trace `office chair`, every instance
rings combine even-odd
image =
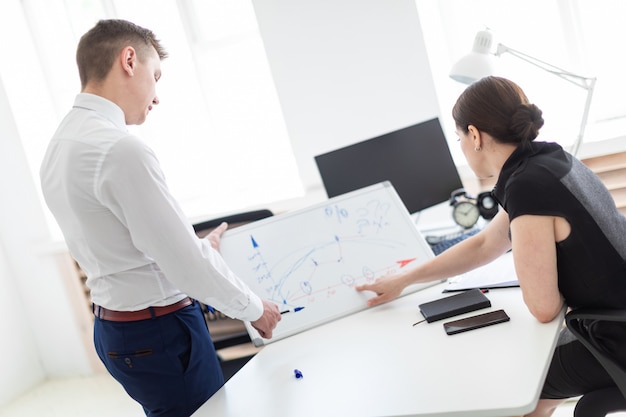
[[[595,341],[593,333],[595,324],[603,321],[620,322],[626,322],[626,310],[588,309],[580,309],[569,312],[565,317],[566,325],[582,344],[588,349],[607,371],[618,386],[593,391],[582,396],[575,406],[574,417],[603,417],[612,412],[621,411],[626,411],[626,370],[617,363],[608,355],[603,347]]]
[[[232,319],[200,302],[213,342],[216,351],[226,348],[251,343],[251,340],[242,321],[238,320]],[[204,237],[212,230],[223,222],[227,222],[230,229],[258,220],[273,216],[272,211],[265,209],[244,212],[200,222],[193,225],[194,230],[199,237]],[[227,380],[246,364],[251,359],[253,355],[247,355],[227,360],[220,358],[220,362],[225,380]]]

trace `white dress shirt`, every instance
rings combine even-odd
[[[257,320],[263,313],[262,301],[229,268],[217,251],[213,249],[207,239],[198,238],[188,220],[170,193],[156,156],[143,142],[126,130],[124,113],[116,104],[99,96],[82,93],[77,96],[73,108],[65,118],[52,138],[42,164],[40,173],[43,192],[46,202],[59,224],[71,253],[88,277],[87,282],[93,303],[112,310],[133,311],[152,306],[168,305],[189,296],[212,306],[230,317],[251,321]]]

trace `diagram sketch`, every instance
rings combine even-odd
[[[262,298],[276,303],[282,311],[291,313],[285,315],[274,332],[273,341],[364,308],[368,294],[357,292],[354,287],[423,262],[433,256],[430,248],[416,229],[408,213],[391,184],[387,182],[339,196],[309,208],[276,216],[228,231],[223,236],[220,251],[234,272],[246,282],[254,292]],[[253,340],[257,345],[271,342],[261,339],[253,328],[248,325]]]

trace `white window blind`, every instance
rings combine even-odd
[[[626,2],[618,0],[530,0],[522,1],[474,0],[470,2],[465,0],[416,0],[441,106],[441,111],[446,120],[446,132],[451,141],[455,139],[453,122],[450,113],[456,99],[466,86],[447,77],[452,65],[471,50],[475,34],[488,27],[494,34],[494,45],[501,43],[543,61],[580,75],[597,78],[584,139],[586,144],[624,136],[626,132],[626,102],[622,99],[626,91],[626,78],[623,70],[626,59],[620,52],[622,38],[626,40],[626,27],[621,23],[626,13]],[[557,142],[566,147],[571,146],[578,133],[583,113],[587,91],[508,54],[504,54],[498,60],[498,75],[512,79],[524,89],[530,100],[543,110],[545,122],[538,139]],[[465,164],[459,148],[450,142],[457,163]]]

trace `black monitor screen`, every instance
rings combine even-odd
[[[414,213],[449,199],[451,192],[463,186],[439,121],[437,118],[408,127],[323,154],[316,156],[315,160],[329,198],[387,180],[391,182],[410,213]]]

